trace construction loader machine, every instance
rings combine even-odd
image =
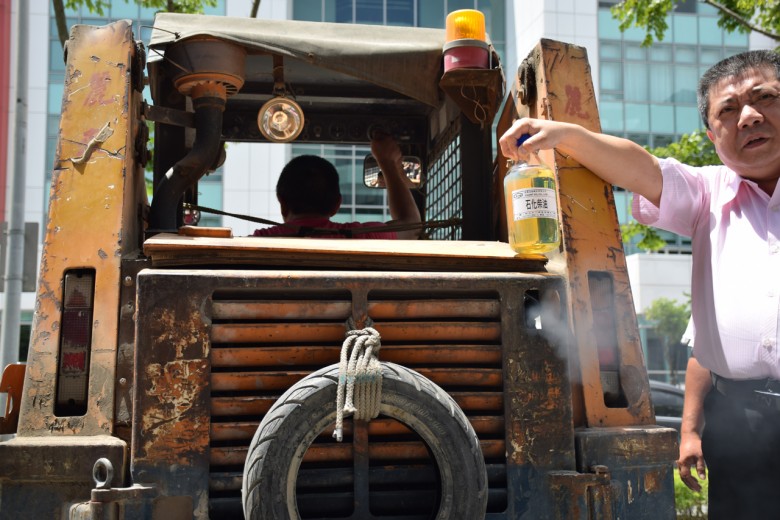
[[[521,115],[571,122],[599,131],[599,118],[585,49],[543,39],[508,77],[490,43],[488,67],[443,67],[444,30],[167,14],[158,14],[148,46],[135,40],[130,22],[73,27],[67,46],[64,93],[28,360],[5,369],[1,387],[9,402],[0,425],[10,439],[0,443],[0,518],[5,519],[374,519],[674,519],[673,466],[677,451],[676,431],[656,425],[611,187],[565,155],[543,152],[542,160],[556,171],[561,247],[546,255],[514,253],[507,242],[502,181],[508,164],[495,150],[496,139]],[[376,127],[393,135],[407,156],[418,157],[420,182],[412,188],[424,218],[419,241],[236,236],[230,228],[198,226],[198,183],[243,143],[345,145],[367,146]],[[381,382],[375,418],[336,409],[346,337],[367,332],[374,342],[374,383]],[[270,130],[261,124],[273,100],[283,105]]]

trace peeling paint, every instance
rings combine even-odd
[[[114,96],[110,95],[107,99],[105,96],[112,78],[110,72],[96,72],[90,77],[89,84],[89,91],[82,105],[86,107],[91,107],[110,104],[115,102]]]
[[[644,491],[647,493],[657,493],[663,490],[663,482],[666,472],[663,468],[657,470],[651,471],[647,471],[644,475]]]
[[[148,458],[168,461],[172,463],[187,464],[189,450],[182,451],[179,446],[187,446],[196,451],[202,443],[202,432],[205,425],[201,421],[208,418],[190,417],[188,413],[202,390],[200,386],[204,360],[178,360],[162,364],[154,364],[147,366],[145,372],[152,387],[145,391],[147,396],[155,398],[159,406],[148,408],[142,419],[146,439],[144,450]],[[167,442],[175,442],[176,448],[172,446]]]
[[[565,85],[565,91],[567,99],[565,110],[566,114],[583,119],[589,119],[589,114],[584,110],[582,105],[583,100],[581,91],[579,87],[575,85]]]

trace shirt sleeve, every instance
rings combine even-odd
[[[660,205],[656,206],[640,195],[634,194],[632,205],[632,213],[635,219],[642,224],[649,225],[685,236],[690,237],[703,210],[708,207],[710,188],[706,178],[699,169],[687,166],[674,159],[659,159],[663,180],[662,191]]]

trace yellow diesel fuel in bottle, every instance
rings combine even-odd
[[[544,253],[558,248],[560,241],[556,183],[553,171],[539,162],[539,164],[517,163],[512,166],[504,179],[508,234],[510,246],[518,253]],[[516,141],[519,147],[530,135],[525,134]]]

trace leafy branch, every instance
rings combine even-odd
[[[780,42],[780,3],[776,0],[698,0],[702,3],[709,5],[718,10],[719,14],[718,26],[729,32],[756,32]],[[620,22],[619,27],[622,32],[632,27],[644,28],[646,33],[641,46],[649,46],[655,41],[662,41],[669,27],[667,22],[669,13],[674,10],[681,0],[624,0],[610,8],[612,16]]]
[[[68,28],[65,13],[65,8],[75,10],[83,6],[91,12],[105,17],[105,10],[111,6],[111,0],[52,0],[59,40],[63,48],[68,38]],[[158,11],[183,13],[204,13],[204,7],[216,7],[218,0],[134,0],[136,4],[144,8],[158,9]]]

